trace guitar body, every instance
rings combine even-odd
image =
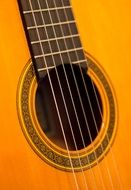
[[[0,33],[0,61],[1,65],[0,84],[1,91],[0,96],[0,122],[1,126],[0,137],[0,186],[1,190],[12,190],[16,189],[23,190],[30,189],[35,190],[39,189],[52,190],[63,190],[87,189],[92,190],[96,189],[100,190],[103,189],[108,190],[112,189],[117,190],[129,190],[131,186],[131,126],[131,120],[130,113],[131,103],[130,99],[131,95],[131,90],[130,86],[131,80],[131,46],[131,28],[130,24],[131,14],[131,4],[129,0],[124,1],[112,0],[108,2],[100,0],[101,1],[80,1],[72,0],[73,9],[77,22],[82,41],[85,51],[92,55],[98,62],[98,64],[106,74],[114,94],[116,103],[115,104],[117,117],[115,134],[110,149],[100,161],[95,165],[83,170],[82,172],[78,171],[75,172],[75,177],[77,180],[77,186],[72,172],[60,169],[49,164],[38,156],[34,150],[30,146],[21,128],[19,113],[18,97],[20,81],[20,77],[25,67],[30,64],[30,55],[19,12],[17,1],[1,0],[0,11],[0,24],[1,28]],[[86,186],[83,179],[83,175],[86,180]],[[87,56],[92,57],[87,54]]]

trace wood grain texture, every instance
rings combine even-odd
[[[75,190],[76,188],[72,173],[69,173],[55,169],[42,161],[33,151],[28,144],[22,132],[17,115],[16,102],[16,94],[19,77],[23,68],[28,61],[30,57],[22,24],[16,0],[1,0],[0,9],[0,64],[1,68],[0,81],[0,161],[0,184],[1,190],[16,190],[14,189],[25,190],[30,189],[35,190],[39,189],[52,190],[50,189],[59,190]],[[129,190],[131,185],[131,127],[130,129],[131,122],[130,111],[131,103],[130,99],[131,93],[130,85],[131,81],[131,44],[131,27],[130,23],[131,17],[131,2],[128,0],[112,0],[108,1],[100,0],[84,1],[86,0],[72,0],[73,7],[84,48],[88,52],[100,62],[109,76],[114,87],[117,99],[119,112],[118,125],[118,129],[112,149],[117,165],[118,172],[121,179],[122,187],[123,190]],[[120,188],[119,182],[112,159],[112,155],[111,151],[107,155],[106,159],[100,162],[99,166],[102,173],[105,189],[108,190],[113,189],[109,178],[107,169],[105,166],[107,161],[112,180],[114,189],[119,190]],[[86,180],[89,190],[94,190],[96,184],[98,190],[104,189],[102,185],[98,169],[98,167],[93,167],[92,171],[95,177],[95,183],[90,170],[85,171]],[[85,190],[82,173],[76,173],[80,190]]]

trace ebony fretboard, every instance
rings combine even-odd
[[[46,69],[50,69],[62,63],[70,63],[75,64],[80,63],[85,65],[86,61],[85,57],[81,43],[75,20],[72,12],[72,8],[69,0],[18,0],[23,21],[28,43],[35,68],[36,72],[38,78],[42,78],[44,75]]]

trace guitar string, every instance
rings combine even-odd
[[[78,158],[82,173],[83,177],[84,177],[84,181],[86,188],[87,190],[88,188],[88,187],[85,177],[82,166],[79,153],[78,150],[78,149],[75,137],[73,131],[72,125],[70,119],[68,111],[66,104],[66,102],[64,98],[64,93],[63,95],[62,87],[61,90],[61,91],[64,104],[66,111],[66,115],[67,113],[68,120],[70,127],[71,132],[73,139],[76,151],[77,151]],[[65,77],[66,77],[66,81],[68,85],[69,91],[71,92],[68,80],[65,69],[64,71]],[[52,25],[55,36],[56,42],[57,40],[57,39],[55,31],[53,24]],[[42,12],[40,11],[41,12],[41,16],[44,24],[44,21],[45,23],[44,18]],[[64,65],[61,53],[60,54],[62,65]],[[52,24],[53,22],[50,12],[49,13],[51,21]],[[38,2],[40,10],[41,10],[41,8],[39,0],[38,1]],[[58,78],[59,78],[57,70],[57,67],[56,69],[55,67],[56,71]],[[46,3],[49,10],[49,6],[47,2],[47,0]],[[59,49],[59,45],[57,41],[57,45]],[[60,81],[59,84],[61,86]],[[48,32],[47,35],[48,37]],[[51,45],[50,48],[51,50]],[[60,53],[60,48],[59,51]],[[55,64],[55,61],[54,62]]]
[[[82,140],[84,148],[85,147],[86,147],[83,137],[79,122],[79,120],[77,120],[78,124],[79,124],[79,128]],[[72,64],[71,67],[73,75],[75,81],[75,85],[76,85],[78,91],[78,86],[76,81],[74,71],[72,67]],[[97,188],[95,181],[95,177],[92,170],[89,171],[91,172],[94,179],[95,187],[96,190]],[[57,7],[55,2],[54,0],[55,7],[56,13],[57,11],[57,16],[59,20],[60,23],[59,13],[58,15],[57,9],[56,7]],[[67,45],[65,39],[64,41],[65,45],[67,50],[68,50]],[[64,36],[63,31],[61,26],[60,26],[63,37]],[[71,60],[69,55],[68,53],[68,57],[70,61],[69,61],[71,64]],[[80,97],[80,93],[79,95],[80,101],[82,102],[81,98]],[[63,9],[64,7],[63,1],[62,3],[63,7],[62,5]],[[70,93],[71,97],[72,97],[71,91],[70,89]],[[87,156],[88,162],[90,162],[88,157]],[[74,106],[74,103],[72,98],[73,106]],[[82,110],[84,110],[83,106],[82,105]],[[74,110],[75,108],[75,112],[77,115],[75,107]],[[91,166],[88,167],[91,169]],[[64,70],[64,66],[63,64],[63,68]],[[66,72],[65,70],[65,74],[66,76]],[[68,21],[67,17],[66,18]],[[85,116],[85,113],[84,114]]]
[[[83,144],[85,144],[84,142]],[[84,146],[85,148],[85,145]]]
[[[121,190],[123,189],[123,187],[120,175],[119,173],[117,164],[115,156],[112,148],[110,146],[109,149],[111,153],[113,164],[115,169],[114,169],[116,173],[118,181],[119,181],[119,186]],[[95,95],[97,102],[98,107],[100,112],[101,118],[103,118],[102,112],[100,106],[97,96],[95,88],[93,83],[91,80],[93,88],[95,93]],[[109,137],[106,133],[107,140],[109,143]]]
[[[90,107],[91,108],[92,114],[95,121],[95,126],[96,126],[96,129],[98,134],[98,128],[96,123],[96,121],[94,116],[93,108],[92,108],[91,101],[90,101],[90,97],[88,96],[88,93],[86,93],[88,97],[88,101],[89,101]],[[110,179],[111,185],[113,189],[113,183],[112,183],[112,178],[111,178],[110,171],[109,171],[109,168],[108,169],[107,162],[106,162],[107,172],[108,172],[109,178]],[[103,146],[101,146],[103,152]],[[98,98],[96,97],[99,104]],[[65,14],[67,14],[65,10]],[[91,80],[93,85],[93,81]],[[95,92],[95,96],[97,96]],[[82,71],[81,73],[83,75]],[[100,105],[99,105],[99,108],[100,108]],[[102,116],[102,113],[101,113],[101,116]],[[69,27],[71,26],[69,25]],[[95,89],[94,87],[93,89]],[[82,78],[84,78],[82,77]],[[84,82],[84,83],[86,83]],[[71,30],[71,29],[70,29]],[[72,39],[73,40],[73,39]],[[75,43],[74,43],[75,44]],[[85,85],[86,86],[86,85]],[[87,90],[86,90],[87,91]],[[103,118],[103,117],[102,117]],[[102,119],[103,120],[103,119]],[[108,140],[109,141],[109,140]],[[104,156],[105,157],[105,156]]]
[[[77,148],[77,145],[75,147],[77,151],[78,148]],[[73,140],[74,140],[74,135],[72,134],[73,137]],[[57,10],[56,5],[55,5],[56,10]],[[82,144],[84,145],[85,148],[85,143]],[[85,181],[85,176],[84,176],[84,181]],[[68,88],[70,88],[68,84]],[[65,69],[64,72],[66,72]],[[71,95],[71,97],[73,96]],[[55,1],[54,4],[55,4]],[[96,189],[96,186],[95,189]],[[59,16],[58,17],[59,18]],[[70,91],[70,92],[72,92]],[[72,129],[71,130],[72,131]],[[64,7],[64,6],[63,7]],[[57,14],[58,15],[58,14]],[[60,21],[59,21],[60,22]],[[57,39],[57,38],[56,39]],[[69,57],[69,56],[68,56]],[[63,68],[64,69],[64,68]],[[66,74],[66,73],[65,73]],[[67,79],[68,80],[68,79]],[[73,104],[74,105],[74,104]],[[80,126],[79,127],[80,127]],[[76,143],[75,144],[76,144]],[[89,159],[88,159],[89,160]],[[82,169],[83,170],[83,169]]]
[[[83,144],[85,144],[84,142]],[[57,12],[57,9],[56,10]],[[60,22],[60,21],[59,20],[59,22]],[[90,133],[90,132],[89,131],[89,133]],[[84,146],[85,148],[85,145]]]
[[[70,154],[68,145],[64,131],[63,125],[60,114],[58,106],[55,95],[51,79],[48,68],[46,63],[46,59],[45,61],[43,56],[43,61],[44,59],[45,63],[47,69],[47,73],[49,81],[51,88],[51,89],[53,96],[57,112],[59,120],[61,127],[62,132],[65,143],[65,144],[68,154],[71,166],[74,179],[75,183],[76,189],[79,190],[79,187],[75,172],[74,171],[73,164],[71,159],[71,155]],[[31,0],[29,0],[30,7],[32,12],[33,19],[35,24],[38,37],[39,41],[40,39],[40,37],[39,32],[37,26],[37,24],[34,13],[33,12],[33,8],[31,2]],[[40,42],[41,49],[44,56],[43,46],[42,48],[42,43]]]
[[[110,177],[110,174],[108,169],[109,177]],[[98,130],[97,130],[97,133],[98,133]],[[112,188],[113,188],[113,185],[112,185]],[[79,96],[79,97],[81,97]],[[63,6],[64,7],[64,6]],[[66,11],[65,12],[66,12]],[[73,72],[73,71],[72,71]],[[77,89],[78,89],[78,88]],[[78,92],[79,93],[79,92]],[[112,182],[112,181],[111,181]],[[111,184],[112,184],[112,183]]]
[[[85,112],[83,106],[83,105],[80,94],[78,86],[76,80],[74,72],[72,65],[71,66],[71,67],[73,75],[75,82],[75,83],[77,90],[80,101],[82,108],[82,109],[86,123],[89,135],[91,142],[93,142],[91,134],[89,127],[88,122],[86,118]],[[101,176],[101,180],[104,188],[105,189],[104,183],[103,180],[101,171],[99,170]],[[70,62],[71,64],[71,60],[69,55],[68,53],[69,60],[70,58]],[[85,144],[86,143],[83,143],[84,147],[86,147]],[[65,42],[66,47],[67,49],[66,40]],[[62,26],[61,29],[63,35],[64,35],[62,30]],[[95,156],[97,160],[96,152],[95,155]],[[63,6],[64,8],[64,5],[62,1]],[[57,14],[58,16],[59,18],[59,14]],[[66,17],[67,19],[67,14]],[[60,23],[60,18],[59,21]],[[98,161],[97,164],[98,166]],[[100,170],[99,166],[98,167]],[[70,32],[71,34],[71,31]],[[94,147],[93,148],[94,150]]]
[[[98,128],[94,114],[94,113],[90,99],[87,89],[85,82],[85,80],[81,69],[80,64],[78,64],[79,66],[82,77],[82,78],[86,92],[87,97],[89,104],[92,114],[94,121],[95,127],[98,135],[98,132],[99,134]],[[111,185],[112,189],[114,189],[113,183],[109,169],[107,162],[106,163],[106,167],[109,178]],[[75,48],[75,42],[73,38],[72,39],[73,43],[73,44]],[[76,54],[78,61],[79,59],[79,57],[76,50]],[[67,13],[68,12],[64,11],[66,16],[67,18]],[[102,151],[104,151],[103,147],[101,144]],[[69,24],[70,32],[71,34],[71,29]],[[97,98],[98,103],[99,101],[98,100],[98,96]],[[91,81],[93,84],[92,78]],[[95,92],[95,96],[97,96],[96,94]],[[103,122],[103,118],[102,116],[102,120]],[[63,0],[62,0],[62,2],[63,4]],[[94,87],[93,90],[95,89]],[[100,109],[100,104],[99,107]],[[105,155],[104,156],[105,158]],[[101,177],[102,179],[102,176]]]
[[[82,71],[80,71],[82,76],[82,78],[85,88],[87,96],[87,97],[91,110],[94,120],[95,125],[97,132],[98,133],[99,133],[98,128],[96,123],[96,119],[95,118],[94,113],[90,99],[87,89],[83,75]],[[91,78],[91,82],[93,86],[94,93],[96,98],[100,113],[102,121],[103,121],[102,111],[101,110],[98,98],[96,92],[93,81],[92,80]],[[113,183],[110,172],[108,165],[107,160],[105,160],[106,162],[106,166],[110,182],[113,189],[114,189]],[[122,190],[122,186],[118,170],[117,169],[117,165],[115,169],[116,170],[118,181],[119,179],[119,183],[120,185]],[[112,157],[114,157],[113,152],[113,151],[110,146],[111,154],[112,152]],[[73,38],[72,38],[74,46],[75,46],[75,43]],[[64,11],[66,16],[67,18],[67,13],[68,12]],[[78,55],[76,50],[77,58],[79,61]],[[108,139],[108,143],[109,143],[109,139],[108,135],[106,135]],[[104,150],[102,145],[101,144],[102,151]],[[69,24],[70,32],[71,34],[71,29]],[[80,64],[78,64],[80,69],[81,70]],[[106,157],[104,154],[104,158]],[[116,163],[115,159],[114,162],[115,163]],[[62,4],[63,2],[63,0],[62,0]]]

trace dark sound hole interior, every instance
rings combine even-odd
[[[62,128],[64,132],[67,143],[69,150],[74,150],[78,149],[79,150],[84,148],[88,146],[96,137],[101,128],[102,120],[101,113],[103,113],[102,107],[102,103],[100,95],[94,83],[92,86],[92,82],[85,69],[81,68],[82,72],[85,82],[88,93],[88,96],[86,93],[85,88],[79,66],[75,65],[72,65],[78,87],[77,90],[72,70],[70,64],[66,64],[64,65],[70,88],[70,91],[67,84],[67,82],[62,64],[57,67],[57,71],[59,79],[61,85],[61,89],[58,80],[55,69],[51,69],[49,73],[52,84],[55,97],[57,104],[57,109],[54,99],[51,87],[47,73],[44,78],[38,85],[36,96],[36,111],[39,123],[43,131],[51,141],[57,145],[62,148],[67,149],[63,135]],[[80,93],[81,101],[78,95],[78,88]],[[64,98],[64,101],[62,95],[61,90],[62,90]],[[93,114],[92,113],[90,105],[92,106]],[[72,93],[72,99],[70,93],[70,92]],[[66,109],[64,102],[66,103]],[[83,105],[83,110],[81,105],[81,104]],[[90,103],[88,102],[90,98]]]

